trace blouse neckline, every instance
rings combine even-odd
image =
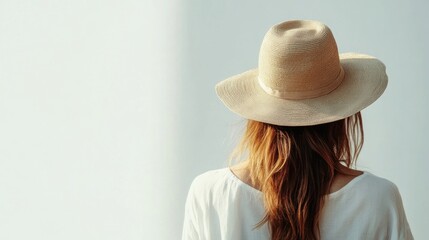
[[[344,192],[346,192],[351,188],[365,176],[369,174],[368,172],[364,171],[361,175],[357,176],[341,188],[340,189],[336,191],[326,195],[328,198],[332,198],[342,194]],[[236,176],[233,172],[228,166],[226,169],[228,174],[233,180],[241,185],[245,188],[254,193],[259,195],[263,195],[261,191],[249,185]]]

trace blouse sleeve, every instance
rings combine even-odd
[[[198,230],[198,216],[197,212],[199,208],[198,206],[198,202],[195,193],[195,182],[193,182],[189,190],[186,201],[185,206],[185,210],[183,227],[182,236],[182,240],[199,240],[200,238]]]
[[[390,238],[388,239],[395,240],[412,240],[414,239],[409,226],[404,209],[402,199],[399,191],[396,185],[392,184],[391,197],[392,201],[390,205],[390,224],[389,228]]]

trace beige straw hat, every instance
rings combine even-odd
[[[352,115],[368,106],[381,96],[387,85],[387,77],[384,64],[379,60],[369,55],[354,53],[339,54],[335,40],[329,28],[321,22],[297,20],[280,23],[271,27],[264,37],[259,54],[259,65],[257,69],[253,69],[226,79],[216,85],[216,93],[222,101],[229,109],[245,118],[281,126],[301,126],[321,124],[342,119]]]

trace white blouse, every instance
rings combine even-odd
[[[259,228],[253,228],[264,216],[263,195],[260,191],[244,183],[233,174],[229,168],[207,171],[195,178],[191,185],[186,202],[182,240],[270,240],[269,230],[266,224]],[[339,239],[346,240],[360,240],[364,239],[379,240],[413,239],[405,214],[400,194],[395,184],[385,179],[376,176],[368,172],[364,172],[361,176],[356,177],[341,189],[328,195],[321,213],[320,226],[321,240],[335,240]]]

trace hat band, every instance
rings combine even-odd
[[[320,88],[312,90],[304,91],[283,91],[271,88],[272,87],[267,86],[261,78],[259,75],[258,79],[258,82],[261,88],[268,94],[278,98],[294,100],[307,99],[318,97],[325,95],[331,92],[339,86],[342,81],[344,77],[344,71],[342,67],[340,67],[340,70],[335,80],[330,82],[329,84]]]

